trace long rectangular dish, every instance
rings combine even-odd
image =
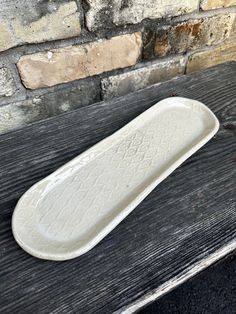
[[[12,222],[12,227],[14,236],[19,245],[27,252],[39,258],[55,260],[67,260],[83,254],[92,248],[99,242],[129,214],[154,188],[190,156],[206,143],[217,131],[219,127],[219,122],[212,112],[204,105],[198,101],[177,97],[164,99],[133,120],[124,127],[69,162],[50,175],[33,186],[21,197],[14,211]]]

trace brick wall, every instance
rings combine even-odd
[[[0,0],[0,133],[55,115],[62,113],[103,100],[121,96],[141,88],[181,75],[227,61],[236,60],[236,0],[128,0]]]

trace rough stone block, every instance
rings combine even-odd
[[[189,59],[187,65],[187,73],[196,71],[202,69],[203,69],[219,64],[229,61],[236,61],[236,42],[235,42],[205,51],[199,52],[194,53]]]
[[[146,87],[153,84],[170,79],[184,73],[185,63],[185,57],[175,57],[171,59],[163,60],[146,65],[142,68],[139,68],[123,74],[111,76],[102,80],[102,84],[103,98],[106,99],[122,96],[129,93]]]
[[[228,7],[236,5],[236,0],[201,0],[200,4],[200,8],[203,10],[207,10],[219,8],[226,7]]]
[[[86,0],[89,5],[89,9],[86,15],[86,19],[87,27],[91,30],[95,30],[100,29],[106,27],[111,27],[114,25],[123,25],[133,23],[138,23],[147,18],[152,19],[162,18],[167,17],[176,16],[191,12],[197,10],[198,6],[198,0],[181,0],[177,1],[171,0],[158,0],[160,1],[152,0],[148,0],[144,1],[140,0],[133,0],[129,1],[125,0]]]
[[[16,90],[16,86],[14,82],[13,78],[9,69],[5,67],[1,67],[3,68],[0,68],[0,96],[12,96]]]
[[[54,92],[41,95],[19,102],[11,103],[11,104],[0,107],[0,134],[18,128],[22,127],[28,124],[73,110],[74,109],[100,101],[100,93],[99,82],[89,82],[84,82],[78,86],[68,87]]]
[[[144,56],[146,60],[153,57],[162,57],[171,54],[182,53],[204,47],[204,46],[208,46],[220,44],[226,40],[236,35],[234,30],[236,14],[233,13],[194,20],[188,20],[188,21],[179,23],[173,26],[166,26],[160,29],[147,31],[144,37]]]
[[[23,82],[26,87],[30,89],[34,89],[47,86],[52,86],[58,84],[75,80],[91,76],[115,69],[128,67],[134,65],[139,58],[141,46],[141,33],[133,33],[114,37],[108,40],[101,40],[91,43],[52,50],[47,53],[43,52],[21,57],[17,65]]]
[[[73,0],[41,0],[37,1],[25,0],[0,0],[0,51],[2,51],[21,44],[28,43],[35,43],[78,36],[80,33],[80,17],[76,2]]]

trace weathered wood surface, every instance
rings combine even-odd
[[[235,314],[236,304],[236,282],[235,278],[236,270],[236,250],[217,262],[173,290],[139,311],[139,314],[218,314],[220,313]]]
[[[236,63],[229,63],[145,89],[114,101],[100,103],[79,109],[67,114],[49,119],[10,133],[0,136],[0,313],[83,313],[93,313],[132,312],[166,292],[209,265],[232,250],[236,247]],[[11,216],[17,200],[31,185],[51,172],[95,143],[109,135],[161,99],[174,95],[189,97],[202,101],[214,111],[221,123],[220,131],[209,143],[187,161],[162,183],[116,228],[98,245],[85,255],[66,262],[43,261],[32,257],[17,246],[11,232]]]

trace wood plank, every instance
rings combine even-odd
[[[118,99],[81,108],[70,113],[48,119],[16,131],[0,136],[0,308],[2,313],[91,313],[132,312],[163,294],[232,250],[236,247],[236,198],[235,194],[236,170],[236,63],[229,63],[154,86]],[[189,97],[202,101],[215,112],[221,123],[220,130],[214,139],[188,160],[160,185],[113,231],[97,246],[85,255],[70,261],[62,262],[42,261],[32,257],[18,247],[11,234],[11,215],[17,200],[31,185],[100,140],[111,134],[159,100],[174,95]]]
[[[236,283],[235,279],[236,265],[236,251],[235,251],[209,267],[200,273],[176,288],[164,296],[149,305],[143,309],[139,311],[139,314],[155,314],[159,313],[170,314],[180,313],[185,314],[198,314],[202,313],[207,314],[220,313],[235,314],[236,304]]]

